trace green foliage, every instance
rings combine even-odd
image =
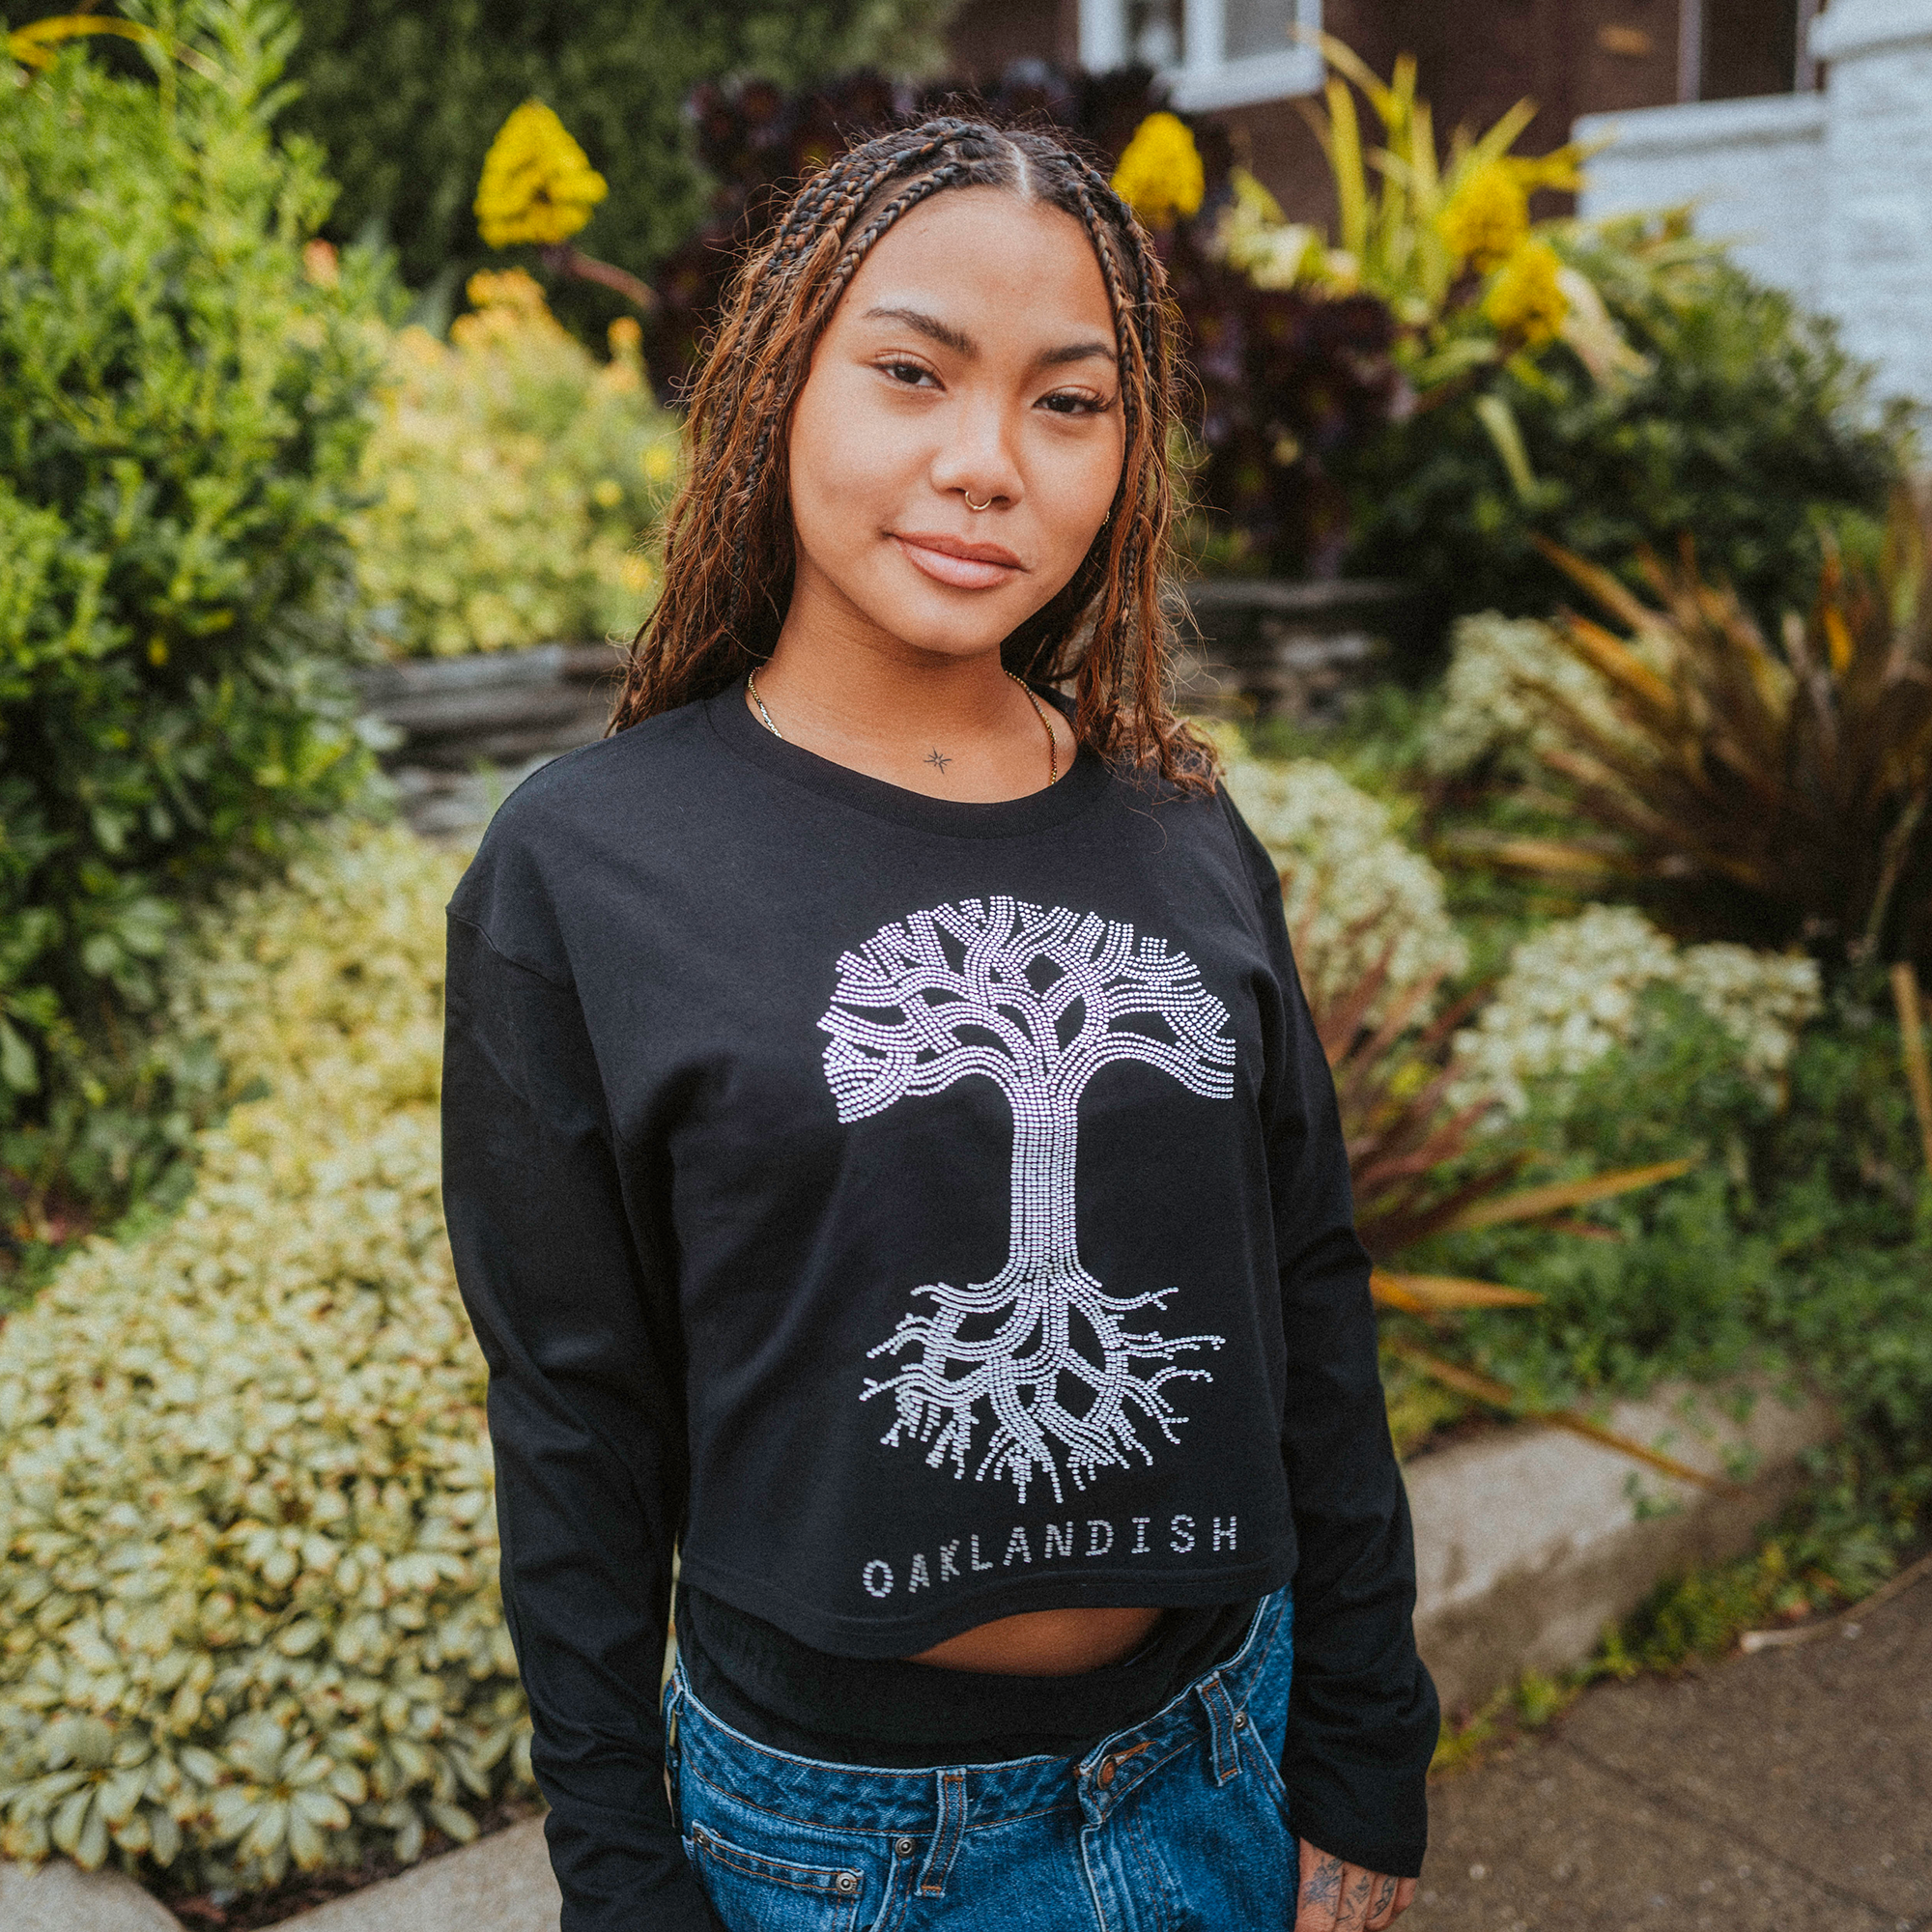
[[[1924,1284],[1932,1259],[1932,1192],[1924,1179],[1893,1023],[1870,996],[1840,987],[1789,1059],[1784,1098],[1775,1102],[1740,1062],[1735,1035],[1683,989],[1656,984],[1641,994],[1642,1019],[1626,1041],[1568,1083],[1549,1083],[1520,1130],[1523,1144],[1561,1173],[1694,1155],[1699,1164],[1680,1181],[1604,1205],[1595,1217],[1610,1238],[1594,1240],[1505,1228],[1441,1238],[1433,1260],[1444,1272],[1480,1274],[1543,1293],[1540,1308],[1472,1315],[1463,1330],[1479,1364],[1539,1402],[1639,1391],[1667,1375],[1709,1380],[1749,1370],[1803,1378],[1839,1406],[1861,1482],[1889,1495],[1883,1514],[1903,1521],[1932,1497],[1932,1328],[1923,1321]]]
[[[636,321],[621,317],[611,326],[611,359],[600,363],[554,320],[532,278],[516,270],[473,276],[469,289],[478,312],[456,318],[446,345],[419,328],[406,329],[392,342],[381,421],[363,459],[371,501],[352,526],[372,630],[391,656],[448,655],[633,632],[649,609],[656,566],[635,548],[667,500],[677,474],[677,421],[656,404],[644,381]]]
[[[155,1098],[141,1045],[114,1038],[121,1017],[150,1002],[181,894],[243,856],[275,852],[295,822],[340,804],[365,770],[346,696],[327,660],[345,651],[348,569],[341,526],[354,491],[374,359],[360,317],[374,293],[371,269],[352,259],[339,273],[305,273],[303,247],[328,199],[313,148],[272,140],[273,88],[290,42],[286,14],[269,0],[197,0],[151,18],[183,58],[140,78],[112,74],[87,51],[69,51],[34,77],[0,77],[0,1161],[35,1214],[47,1206],[46,1175],[73,1152],[72,1185],[126,1197],[144,1161],[138,1122]],[[119,1089],[122,1127],[87,1118]]]
[[[458,1298],[438,1204],[442,906],[459,865],[403,833],[361,830],[271,888],[234,895],[195,923],[170,1001],[169,1033],[207,1043],[239,1104],[199,1140],[195,1190],[174,1218],[74,1255],[33,1306],[0,1333],[0,1853],[32,1861],[57,1848],[92,1867],[113,1857],[168,1867],[186,1885],[272,1886],[293,1865],[353,1864],[373,1845],[414,1859],[429,1829],[466,1840],[481,1804],[530,1785],[525,1708],[498,1600],[484,1370]]]
[[[1729,582],[1774,635],[1783,609],[1809,607],[1822,559],[1821,529],[1833,528],[1855,551],[1872,546],[1908,448],[1902,411],[1875,412],[1869,372],[1839,346],[1833,327],[1722,261],[1698,260],[1673,225],[1648,226],[1634,216],[1595,232],[1577,226],[1561,246],[1603,294],[1609,314],[1649,365],[1646,372],[1600,383],[1565,345],[1507,364],[1486,391],[1509,405],[1534,479],[1526,492],[1513,485],[1490,431],[1469,407],[1433,407],[1363,443],[1347,478],[1356,523],[1350,568],[1426,582],[1451,611],[1543,615],[1569,588],[1531,543],[1536,532],[1627,576],[1640,545],[1673,555],[1688,531],[1706,573]]]
[[[379,222],[399,252],[404,276],[420,287],[448,270],[447,289],[486,260],[470,211],[484,153],[509,112],[533,96],[556,110],[611,186],[585,245],[622,267],[644,273],[683,240],[703,213],[704,185],[692,157],[684,100],[698,82],[735,72],[756,72],[792,87],[865,63],[918,70],[934,62],[948,0],[756,0],[724,8],[687,0],[602,0],[511,6],[458,0],[298,0],[303,34],[292,70],[303,89],[290,119],[326,147],[342,192],[329,231],[343,241]]]

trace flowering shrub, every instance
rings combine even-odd
[[[1492,759],[1508,762],[1515,753],[1541,752],[1560,742],[1560,733],[1539,693],[1551,690],[1603,729],[1614,730],[1616,721],[1601,677],[1562,645],[1550,626],[1535,618],[1511,618],[1490,611],[1459,619],[1451,631],[1451,660],[1442,684],[1442,706],[1428,727],[1424,754],[1429,769],[1438,777],[1459,777]]]
[[[636,547],[668,495],[676,470],[676,430],[645,386],[638,324],[621,318],[610,327],[611,360],[601,365],[556,322],[534,279],[514,270],[473,276],[468,288],[476,312],[457,318],[447,346],[418,328],[393,338],[384,414],[365,456],[364,475],[378,498],[354,526],[361,581],[379,634],[394,656],[451,655],[630,631],[648,611],[656,571]]]
[[[1453,258],[1464,259],[1477,272],[1487,272],[1507,261],[1528,235],[1530,220],[1527,188],[1519,169],[1512,168],[1506,158],[1473,159],[1436,216],[1435,227]]]
[[[1634,909],[1600,905],[1537,933],[1515,949],[1509,969],[1473,1025],[1459,1037],[1459,1098],[1495,1097],[1513,1115],[1528,1112],[1530,1084],[1551,1076],[1575,1078],[1634,1035],[1642,1012],[1641,995],[1651,984],[1677,985],[1733,1035],[1745,1072],[1773,1091],[1790,1059],[1800,1030],[1821,1008],[1820,980],[1813,960],[1721,943],[1679,949]]]
[[[1311,1000],[1320,1005],[1339,1000],[1372,971],[1386,968],[1385,997],[1393,998],[1428,980],[1462,972],[1467,950],[1447,915],[1442,881],[1426,859],[1411,850],[1392,828],[1388,810],[1321,760],[1301,759],[1279,764],[1236,757],[1229,761],[1226,782],[1234,800],[1283,873],[1288,921]]]
[[[199,1184],[177,1218],[123,1244],[94,1241],[0,1338],[0,1852],[31,1861],[56,1847],[93,1867],[117,1851],[208,1884],[271,1885],[293,1864],[354,1863],[372,1837],[412,1859],[431,1827],[461,1840],[475,1834],[471,1804],[528,1781],[524,1707],[497,1594],[492,1469],[482,1408],[485,1373],[457,1297],[439,1211],[437,1118],[443,904],[457,866],[400,832],[359,832],[327,863],[309,863],[204,925],[173,1018],[184,1031],[210,1031],[245,1100],[201,1141]]]
[[[525,242],[555,245],[581,230],[608,192],[608,185],[552,108],[531,99],[510,113],[487,153],[473,207],[482,239],[493,249]]]
[[[1186,125],[1171,112],[1159,110],[1144,118],[1120,158],[1111,185],[1146,225],[1162,228],[1178,217],[1193,216],[1200,209],[1205,193],[1205,173],[1201,156]]]
[[[1501,334],[1520,340],[1526,348],[1539,348],[1556,339],[1573,309],[1573,298],[1564,286],[1564,266],[1552,245],[1542,240],[1528,240],[1515,249],[1499,270],[1484,298],[1483,313]]]

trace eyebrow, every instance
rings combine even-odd
[[[905,306],[875,306],[866,311],[864,320],[895,321],[961,355],[974,356],[979,351],[971,336],[923,311]],[[1113,345],[1094,340],[1070,343],[1044,352],[1037,360],[1041,366],[1055,367],[1095,357],[1113,360],[1118,353]]]

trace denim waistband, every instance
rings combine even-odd
[[[1292,1625],[1291,1593],[1285,1588],[1261,1601],[1239,1648],[1141,1722],[1110,1735],[1078,1759],[1048,1756],[907,1770],[856,1767],[805,1758],[763,1746],[728,1726],[695,1699],[679,1664],[666,1693],[668,1748],[672,1776],[694,1776],[746,1804],[787,1820],[833,1824],[849,1833],[938,1833],[1009,1822],[1058,1807],[1079,1806],[1095,1824],[1177,1752],[1208,1736],[1215,1776],[1224,1783],[1237,1771],[1236,1733],[1247,1724],[1247,1702],[1278,1641],[1289,1641]]]

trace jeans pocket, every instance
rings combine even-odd
[[[698,1824],[685,1841],[687,1854],[712,1906],[729,1932],[857,1932],[867,1888],[866,1871],[858,1864],[836,1866],[812,1864],[751,1850],[721,1837],[710,1828]]]

